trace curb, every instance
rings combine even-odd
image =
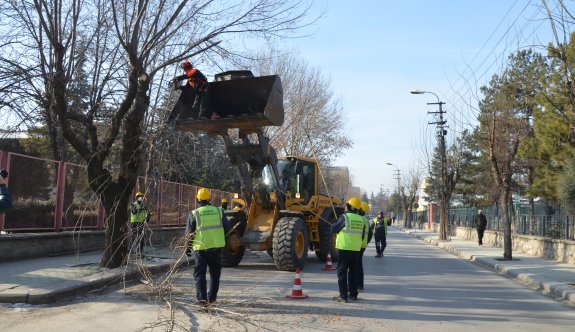
[[[75,284],[60,287],[56,284],[52,289],[44,290],[36,290],[32,289],[26,290],[17,290],[13,292],[0,292],[0,303],[23,303],[36,305],[53,303],[62,300],[69,299],[112,285],[125,281],[130,281],[139,279],[142,275],[142,270],[145,269],[146,274],[155,274],[167,271],[173,266],[172,262],[168,263],[162,263],[157,265],[136,267],[119,271],[105,272],[103,277],[87,281],[79,281]],[[183,266],[190,265],[194,263],[193,259],[179,260],[174,266],[175,269],[179,269]],[[85,278],[94,278],[93,274]]]
[[[401,231],[414,237],[451,253],[457,256],[465,259],[483,267],[492,270],[497,273],[519,281],[530,288],[542,291],[545,295],[552,296],[556,299],[564,300],[570,304],[575,306],[575,289],[565,284],[538,275],[531,272],[515,268],[511,268],[503,264],[494,263],[482,256],[478,256],[451,246],[447,243],[432,239],[427,236],[417,234],[409,230],[401,229]]]

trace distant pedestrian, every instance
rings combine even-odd
[[[12,198],[6,184],[6,178],[8,177],[8,173],[5,169],[1,169],[0,172],[0,213],[2,213],[12,206]]]
[[[145,241],[144,240],[145,228],[145,224],[147,220],[148,212],[147,208],[144,201],[144,194],[138,191],[135,196],[136,200],[130,205],[130,222],[131,230],[130,249],[133,250],[134,243],[136,246],[136,253],[139,257],[143,257]]]
[[[419,214],[417,217],[417,220],[418,230],[423,230],[424,220],[423,214]]]
[[[187,238],[191,237],[192,248],[186,248],[186,255],[191,256],[193,250],[195,262],[194,275],[196,290],[196,298],[198,304],[203,306],[216,302],[219,288],[222,267],[221,262],[221,252],[223,247],[225,247],[225,235],[229,232],[231,228],[227,219],[221,208],[210,205],[210,191],[204,188],[200,188],[196,196],[197,200],[200,207],[190,213],[188,217],[186,230]],[[209,292],[207,292],[206,272],[209,270],[210,278],[210,285]]]
[[[478,213],[476,217],[475,216],[474,224],[477,229],[478,241],[479,246],[483,246],[483,238],[485,230],[487,226],[487,220],[485,215],[484,215],[482,210],[478,210]]]
[[[364,221],[363,217],[358,214],[361,209],[361,202],[357,197],[353,197],[347,201],[346,206],[347,212],[343,214],[338,218],[337,222],[332,225],[332,232],[336,234],[336,247],[339,252],[337,269],[339,296],[332,298],[338,302],[348,302],[348,299],[356,302],[358,293],[357,286],[357,273],[359,261],[359,254],[361,249],[363,236]]]
[[[396,224],[397,219],[397,215],[394,211],[393,213],[392,211],[391,222],[389,225],[388,223],[388,226],[391,225],[392,222],[394,224]]]
[[[383,211],[379,211],[376,217],[373,221],[373,231],[376,249],[376,255],[375,257],[379,258],[383,257],[383,253],[386,247],[387,224],[390,218],[388,216],[384,218],[384,214]]]
[[[370,225],[366,215],[369,212],[370,208],[369,204],[366,202],[361,202],[361,210],[359,214],[364,218],[364,226],[363,233],[364,235],[362,239],[362,246],[360,251],[359,260],[359,264],[357,280],[357,287],[358,291],[364,291],[364,277],[363,260],[363,256],[368,244],[371,239],[373,233],[372,233]]]

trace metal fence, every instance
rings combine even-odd
[[[0,168],[6,168],[10,174],[7,181],[13,200],[13,207],[0,216],[0,231],[15,232],[53,231],[89,229],[104,229],[105,212],[99,200],[89,187],[86,166],[79,165],[2,151],[0,151]],[[198,189],[197,186],[149,178],[139,177],[134,192],[139,191],[145,193],[151,217],[149,223],[149,227],[184,226],[188,212],[196,208],[195,196]],[[222,198],[226,198],[231,202],[233,193],[210,189],[212,202],[220,202]]]
[[[547,205],[539,204],[535,204],[533,213],[529,213],[529,206],[526,204],[518,204],[511,209],[512,215],[512,232],[518,234],[539,236],[560,239],[575,239],[575,225],[573,216],[566,214],[561,207],[556,207],[552,208]],[[455,226],[474,227],[474,219],[477,214],[477,208],[471,207],[454,207],[449,210],[449,216],[450,224]],[[483,212],[486,216],[488,222],[487,229],[496,230],[503,230],[503,219],[499,206],[493,206],[483,209]]]

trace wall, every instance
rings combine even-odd
[[[571,264],[575,265],[575,241],[546,238],[537,236],[512,234],[512,251],[533,256],[547,258],[563,263]],[[503,248],[504,237],[503,232],[490,230],[486,230],[484,234],[483,243],[487,246],[493,246]],[[477,232],[475,228],[460,227],[456,227],[454,235],[460,238],[477,242]],[[438,227],[434,225],[434,229]]]
[[[37,233],[5,234],[0,235],[0,261],[9,261],[28,258],[42,257],[69,254],[73,254],[79,252],[97,250],[102,250],[104,246],[104,231],[83,231],[81,232]],[[147,231],[145,235],[146,245],[149,245],[149,240],[155,246],[170,247],[173,239],[180,238],[184,236],[184,228],[161,228]]]

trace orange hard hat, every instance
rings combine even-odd
[[[193,66],[191,62],[186,60],[182,62],[181,67],[182,69],[193,68]]]

